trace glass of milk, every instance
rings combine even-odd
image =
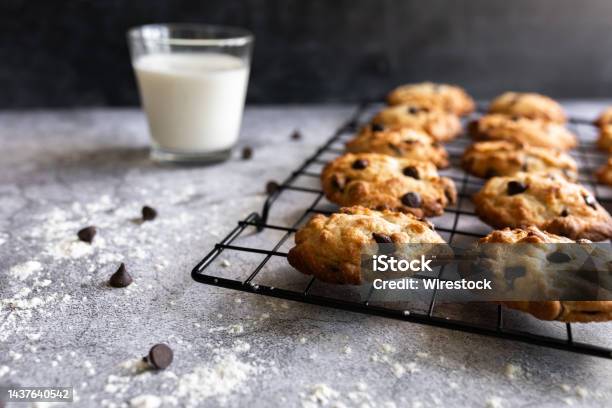
[[[156,161],[199,163],[215,162],[227,159],[237,141],[240,129],[248,81],[253,37],[247,30],[236,28],[194,24],[154,24],[133,28],[128,33],[128,42],[142,102],[147,118],[152,141],[151,157]]]

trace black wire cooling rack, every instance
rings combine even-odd
[[[286,261],[288,249],[292,246],[294,233],[315,213],[330,214],[338,208],[326,201],[319,184],[320,172],[325,164],[344,152],[343,145],[381,104],[365,103],[334,134],[294,171],[267,197],[261,213],[252,213],[242,221],[204,257],[192,271],[193,279],[202,283],[257,294],[328,307],[516,341],[589,355],[612,359],[612,348],[591,344],[582,336],[576,334],[573,325],[556,322],[543,322],[520,312],[508,309],[500,305],[444,302],[444,295],[434,289],[424,298],[392,302],[376,299],[371,286],[350,286],[326,284],[294,270]],[[492,229],[479,221],[473,210],[470,198],[483,184],[482,180],[466,174],[458,166],[459,157],[471,140],[463,136],[446,145],[452,164],[451,168],[439,171],[443,175],[452,178],[457,185],[458,201],[456,205],[446,209],[443,216],[432,219],[437,231],[453,246],[468,244],[489,233]],[[568,125],[580,138],[580,147],[571,153],[579,164],[580,182],[589,186],[600,203],[610,211],[612,202],[612,190],[596,184],[592,171],[607,158],[595,149],[596,132],[588,120],[572,118]],[[224,252],[233,252],[233,265],[217,261]],[[444,271],[443,267],[436,274],[442,279]],[[276,211],[283,213],[281,217],[272,217]],[[287,200],[283,201],[283,197],[298,194]],[[271,218],[280,218],[280,223]]]

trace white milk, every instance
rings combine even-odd
[[[189,53],[177,54],[146,54],[138,58],[134,65],[144,107],[147,116],[151,134],[155,144],[162,149],[177,152],[211,152],[229,149],[236,143],[240,128],[248,80],[249,70],[247,65],[237,57],[220,54]]]

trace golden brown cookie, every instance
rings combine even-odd
[[[599,183],[612,186],[612,156],[604,165],[597,169],[596,173],[596,177]]]
[[[435,141],[425,133],[421,131],[407,128],[390,128],[386,129],[381,125],[365,125],[355,138],[346,143],[346,147],[347,151],[355,153],[377,153],[410,159],[430,161],[439,168],[443,168],[449,165],[448,158],[448,154],[442,145]]]
[[[599,136],[597,142],[597,147],[601,150],[612,154],[612,125],[603,125],[599,130]]]
[[[474,100],[470,97],[464,89],[458,86],[445,84],[440,84],[428,82],[413,84],[408,84],[397,87],[387,96],[387,100],[390,105],[410,104],[421,108],[436,109],[461,116],[469,114],[473,112],[475,108]]]
[[[598,117],[594,122],[594,124],[600,127],[603,127],[607,125],[612,125],[612,107],[607,107]]]
[[[489,113],[496,113],[554,122],[559,123],[566,123],[566,117],[564,110],[559,103],[548,97],[540,94],[532,93],[506,92],[494,99],[489,106]]]
[[[445,242],[427,221],[417,219],[413,215],[390,211],[377,211],[358,206],[343,209],[329,217],[320,214],[316,215],[302,228],[295,235],[295,246],[289,251],[288,260],[291,265],[302,273],[313,276],[322,281],[343,284],[360,284],[365,281],[361,271],[361,255],[365,246],[383,243],[405,244],[434,243],[441,243]]]
[[[582,186],[569,181],[557,173],[518,173],[509,177],[492,177],[473,198],[476,212],[483,221],[496,228],[515,227],[534,225],[546,231],[574,239],[589,239],[595,241],[602,241],[612,237],[612,218],[608,213],[595,199],[591,193]]]
[[[461,122],[457,116],[443,111],[425,108],[420,108],[413,105],[397,105],[383,109],[373,118],[372,123],[382,125],[386,127],[404,127],[422,131],[426,133],[435,140],[441,142],[450,141],[461,133]]]
[[[537,147],[509,141],[499,140],[497,141],[486,141],[474,143],[463,154],[461,160],[461,166],[467,172],[478,177],[487,178],[495,176],[510,176],[520,172],[560,171],[569,179],[573,180],[577,179],[577,164],[571,156],[556,149]]]
[[[500,114],[488,114],[470,123],[468,128],[471,135],[477,140],[506,140],[535,146],[560,149],[565,150],[571,149],[577,145],[576,136],[563,126],[557,123],[511,116]]]
[[[435,166],[429,162],[400,158],[374,153],[348,153],[327,164],[322,173],[321,180],[326,197],[332,202],[342,206],[359,205],[375,209],[387,209],[411,213],[419,217],[441,215],[445,207],[456,202],[456,190],[452,179],[439,176]]]
[[[599,322],[612,320],[612,301],[506,301],[502,303],[511,308],[529,313],[542,320],[556,320],[566,322]],[[479,243],[502,243],[506,244],[529,243],[537,244],[572,243],[573,240],[543,231],[534,226],[521,229],[506,229],[495,231],[480,240]],[[542,247],[544,251],[549,248]]]

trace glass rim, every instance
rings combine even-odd
[[[193,46],[242,46],[247,45],[253,41],[254,37],[252,33],[247,29],[231,26],[190,23],[161,23],[157,24],[147,24],[133,27],[127,30],[127,38],[132,41],[136,41],[151,42],[160,44]],[[157,36],[152,36],[152,32],[162,28],[183,30],[195,33],[202,33],[203,38],[180,38],[180,36],[171,38],[164,38]],[[227,36],[220,38],[204,38],[204,32],[212,33],[210,32],[227,33]],[[151,32],[147,34],[147,30]]]

